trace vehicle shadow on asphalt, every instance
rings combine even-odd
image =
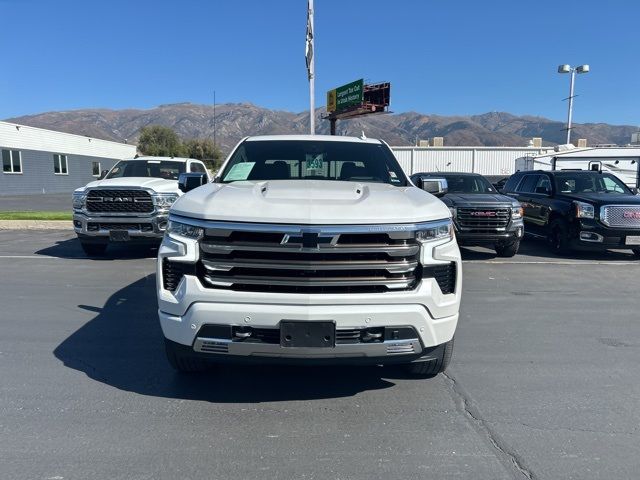
[[[362,391],[388,388],[394,386],[394,382],[381,378],[403,378],[393,369],[374,367],[311,367],[251,366],[222,366],[201,374],[178,374],[168,364],[165,357],[163,338],[158,319],[155,285],[155,273],[136,281],[113,294],[103,307],[78,304],[78,308],[97,313],[95,317],[63,341],[52,353],[66,366],[84,373],[90,378],[122,390],[153,396],[224,403],[265,402],[332,398],[352,396]]]
[[[516,256],[510,258],[498,257],[493,249],[478,247],[460,247],[461,254],[463,260],[475,260],[486,261],[490,260],[501,261],[522,261],[526,262],[545,261],[557,262],[578,260],[591,261],[634,261],[638,258],[629,250],[609,250],[601,252],[576,251],[563,255],[557,255],[549,250],[545,241],[540,239],[529,238],[525,238],[522,242]]]
[[[68,240],[57,241],[54,245],[36,251],[35,254],[66,259],[87,259],[104,261],[115,260],[149,258],[156,257],[158,252],[158,248],[145,245],[127,244],[128,243],[116,244],[110,244],[104,255],[96,256],[89,256],[83,251],[79,241],[76,237]]]

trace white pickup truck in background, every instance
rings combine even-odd
[[[326,364],[405,364],[412,374],[431,376],[445,370],[451,357],[461,295],[461,262],[449,210],[439,199],[410,183],[387,144],[378,140],[340,136],[252,136],[240,141],[212,184],[202,185],[206,180],[202,175],[188,174],[181,176],[181,188],[188,192],[171,207],[167,233],[159,250],[157,276],[159,315],[169,361],[178,371],[198,371],[211,363],[243,361]],[[445,193],[445,180],[425,183],[425,189]]]
[[[185,173],[201,173],[209,181],[209,175],[203,162],[188,158],[160,157],[138,157],[120,161],[107,172],[103,172],[101,179],[91,182],[73,193],[73,222],[75,231],[85,252],[90,255],[99,255],[103,253],[110,242],[127,242],[146,243],[159,245],[167,225],[169,208],[182,193],[178,187],[179,175]]]

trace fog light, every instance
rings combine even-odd
[[[595,242],[599,243],[603,242],[604,238],[603,236],[593,232],[581,231],[579,235],[580,240],[588,242]]]
[[[80,228],[82,227],[82,223],[80,221],[76,220],[75,219],[73,223],[76,228]]]
[[[162,231],[166,230],[167,226],[167,222],[161,222],[158,224],[158,228],[161,232]]]
[[[523,228],[521,228],[519,227],[516,234],[518,238],[522,238],[523,236]]]

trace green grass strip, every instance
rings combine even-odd
[[[0,220],[59,220],[72,221],[72,213],[63,211],[9,211],[5,212],[0,212]]]

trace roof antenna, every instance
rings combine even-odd
[[[363,140],[366,140],[367,138],[365,134],[364,130],[363,130],[360,138]]]

